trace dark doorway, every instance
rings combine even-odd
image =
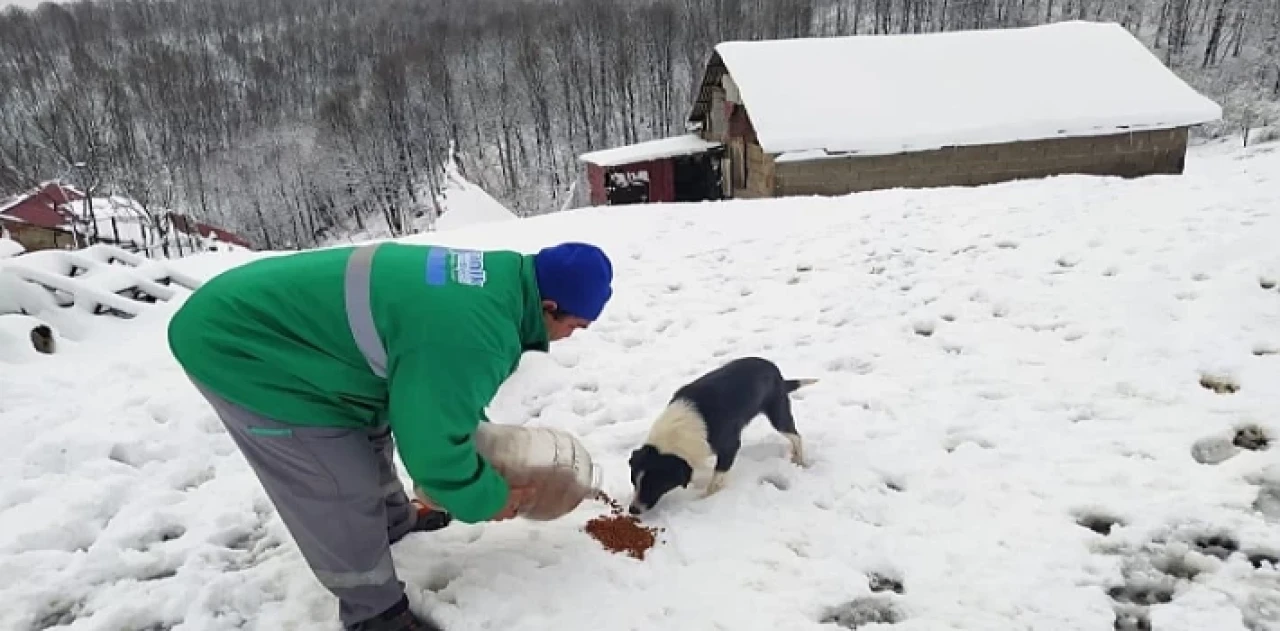
[[[674,158],[674,196],[676,202],[692,202],[722,199],[722,190],[719,151],[711,151],[693,155]]]
[[[607,181],[606,186],[608,201],[610,205],[618,205],[644,203],[649,201],[649,175],[647,169],[638,171],[617,171],[606,174]]]

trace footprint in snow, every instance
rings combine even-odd
[[[987,439],[972,435],[958,434],[949,437],[943,441],[943,447],[949,453],[953,453],[962,446],[966,444],[973,444],[985,450],[994,448],[995,444]]]
[[[1099,511],[1080,511],[1076,517],[1076,523],[1081,526],[1101,535],[1106,536],[1110,534],[1113,528],[1124,525],[1124,521],[1120,518],[1113,515]]]
[[[874,365],[868,361],[853,357],[836,357],[828,361],[825,367],[828,371],[835,372],[850,372],[860,375],[865,375],[871,373],[874,369]]]
[[[1126,606],[1117,606],[1115,610],[1115,617],[1112,628],[1116,631],[1152,631],[1152,625],[1149,616],[1145,607],[1128,605]]]
[[[873,571],[868,573],[868,581],[869,587],[873,593],[888,592],[892,592],[900,595],[905,593],[905,586],[901,576],[894,572],[877,572]]]
[[[1112,587],[1107,590],[1108,596],[1117,603],[1145,606],[1171,603],[1176,592],[1167,581],[1140,580],[1131,580],[1122,585]]]
[[[927,337],[932,336],[936,330],[936,324],[932,319],[920,318],[912,321],[912,329],[915,334],[920,336]]]
[[[1257,569],[1265,569],[1270,566],[1273,569],[1280,569],[1280,552],[1276,552],[1272,551],[1266,552],[1259,551],[1248,554],[1248,559],[1251,565]]]
[[[1256,424],[1246,424],[1237,428],[1234,434],[1232,441],[1233,446],[1247,450],[1258,451],[1267,449],[1273,440],[1269,431],[1265,428]]]
[[[176,540],[182,537],[186,534],[186,527],[178,524],[167,524],[144,533],[141,533],[134,542],[126,547],[137,550],[146,551],[151,549],[163,543]]]
[[[1199,383],[1203,388],[1210,390],[1218,394],[1232,394],[1236,392],[1240,389],[1240,385],[1231,375],[1211,373],[1206,373],[1201,375]]]
[[[1198,464],[1213,465],[1220,464],[1239,454],[1241,450],[1225,437],[1221,436],[1209,436],[1200,439],[1193,443],[1191,450],[1191,456]]]
[[[791,483],[787,478],[780,474],[776,473],[771,473],[760,476],[759,484],[771,486],[780,491],[785,491],[789,490]]]
[[[85,607],[85,601],[77,600],[59,597],[45,604],[43,611],[37,618],[32,628],[35,631],[42,631],[46,629],[69,626],[75,623],[83,612]]]
[[[1252,505],[1253,509],[1271,521],[1280,522],[1280,483],[1268,483],[1262,485]]]
[[[859,597],[837,606],[829,608],[819,622],[826,624],[835,624],[841,627],[852,630],[874,624],[896,624],[906,619],[905,611],[887,595],[876,595]]]
[[[1198,535],[1191,539],[1191,543],[1200,554],[1213,557],[1223,561],[1227,560],[1231,555],[1239,551],[1240,546],[1236,538],[1229,533],[1216,531]]]

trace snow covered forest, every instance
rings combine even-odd
[[[119,0],[42,5],[33,12],[10,7],[0,16],[0,192],[11,192],[60,175],[75,185],[134,198],[145,206],[177,209],[238,231],[265,248],[308,247],[349,230],[380,228],[393,236],[405,232],[413,217],[431,212],[445,162],[455,159],[466,177],[524,216],[551,212],[577,202],[571,194],[581,173],[577,153],[680,132],[695,83],[712,45],[723,40],[932,31],[1029,25],[1066,19],[1115,20],[1139,36],[1163,61],[1225,107],[1228,120],[1206,133],[1229,134],[1278,122],[1280,92],[1280,0]]]

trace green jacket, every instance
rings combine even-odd
[[[478,252],[383,242],[370,261],[367,310],[385,353],[385,378],[379,377],[356,341],[348,314],[347,264],[356,247],[319,250],[262,259],[229,270],[213,278],[192,294],[172,318],[167,333],[172,354],[194,379],[226,399],[262,416],[284,423],[313,426],[366,428],[389,421],[402,460],[414,483],[458,519],[469,524],[492,518],[506,503],[509,490],[505,481],[476,451],[473,436],[487,406],[526,350],[546,351],[548,340],[531,256],[509,251]]]

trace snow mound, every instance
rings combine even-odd
[[[1223,145],[1192,151],[1186,176],[1129,179],[1071,176],[974,188],[880,191],[852,196],[586,209],[411,237],[401,241],[528,251],[567,239],[605,246],[616,265],[616,296],[600,320],[544,355],[528,354],[489,408],[494,421],[559,426],[580,436],[604,471],[605,491],[623,502],[630,498],[627,459],[675,388],[737,355],[769,356],[788,376],[820,379],[791,398],[808,461],[803,468],[789,462],[787,442],[761,419],[749,426],[724,491],[701,499],[706,473],[667,497],[646,520],[666,530],[644,561],[609,553],[582,531],[606,507],[589,503],[559,521],[465,525],[408,537],[393,550],[413,607],[432,611],[448,629],[519,628],[582,631],[619,628],[742,629],[874,629],[985,631],[1009,629],[1271,629],[1280,600],[1280,467],[1275,466],[1280,373],[1280,290],[1275,249],[1262,237],[1280,231],[1280,154],[1271,147],[1226,151]],[[8,458],[0,458],[0,567],[21,579],[0,583],[0,628],[149,629],[336,628],[334,601],[316,582],[235,446],[168,353],[163,318],[140,318],[0,379],[0,432],[9,437]],[[178,260],[174,267],[200,279],[263,254]],[[176,299],[148,306],[152,315],[172,313]]]
[[[32,316],[15,314],[0,315],[0,363],[21,363],[38,359],[41,355],[33,341],[32,332],[46,323]],[[55,348],[57,343],[56,331],[54,335],[54,342]],[[0,283],[0,293],[6,289]]]
[[[19,243],[8,237],[0,236],[0,259],[5,259],[15,257],[25,252],[25,248]]]
[[[73,339],[81,339],[88,316],[107,315],[127,319],[136,317],[152,303],[171,300],[181,291],[189,291],[199,286],[200,281],[171,267],[164,261],[148,259],[113,246],[98,244],[82,250],[41,250],[0,262],[0,315],[11,314],[30,315],[52,326],[56,332]]]
[[[435,223],[436,230],[453,230],[477,224],[487,224],[518,219],[516,215],[478,186],[465,179],[451,161],[445,171],[447,184],[442,194],[442,213]]]

